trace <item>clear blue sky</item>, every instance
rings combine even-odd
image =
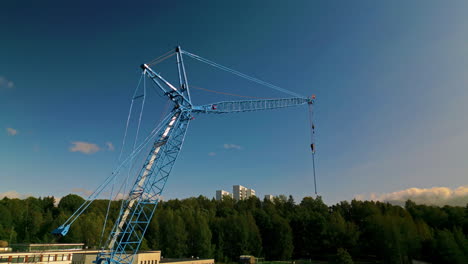
[[[0,5],[0,192],[16,191],[23,194],[63,196],[79,188],[93,190],[116,165],[131,95],[140,75],[139,65],[156,57],[178,45],[189,51],[303,95],[316,94],[317,169],[319,193],[328,204],[352,198],[359,194],[388,193],[413,187],[426,188],[437,186],[453,188],[467,184],[468,114],[468,3],[463,1],[204,1],[200,3],[193,1],[142,1],[123,4],[119,1],[3,1]],[[202,195],[213,197],[216,189],[231,190],[232,185],[239,184],[256,189],[259,194],[293,194],[297,200],[313,194],[307,107],[220,116],[200,116],[191,123],[184,147],[167,185],[165,197],[180,198]],[[187,60],[188,81],[199,87],[256,96],[278,96],[269,91]],[[159,119],[165,103],[155,99],[144,116],[149,123]],[[101,150],[91,154],[69,151],[74,141],[96,144]],[[213,95],[198,92],[196,103],[209,102]],[[166,63],[158,70],[169,73],[174,64]],[[242,148],[225,149],[224,144],[235,144]],[[114,152],[105,148],[108,141],[115,146]]]

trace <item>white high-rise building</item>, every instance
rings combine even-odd
[[[223,197],[226,196],[232,197],[232,194],[226,191],[222,190],[217,190],[216,193],[216,200],[218,200],[218,201],[222,200]]]
[[[238,201],[246,199],[250,197],[255,196],[255,190],[239,185],[234,185],[233,188],[233,198]]]
[[[269,195],[265,195],[264,198],[266,200],[273,201],[274,197],[273,195],[267,194]]]

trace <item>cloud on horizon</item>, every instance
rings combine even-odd
[[[457,206],[465,206],[468,202],[468,185],[465,185],[452,189],[445,187],[419,188],[411,188],[399,191],[381,194],[371,193],[370,195],[360,194],[355,197],[356,200],[371,200],[375,201],[388,202],[395,205],[404,205],[407,200],[411,200],[418,204],[442,206],[446,205]]]
[[[216,152],[210,152],[209,151],[208,156],[216,156]]]
[[[72,190],[71,191],[75,193],[79,193],[81,195],[86,196],[86,197],[91,195],[93,192],[94,191],[83,189],[85,188],[72,188]]]
[[[70,143],[74,145],[69,148],[69,151],[74,152],[80,152],[84,154],[92,154],[98,152],[100,149],[98,145],[91,143],[87,142],[75,141],[77,142],[72,142]]]
[[[6,127],[7,134],[10,136],[14,136],[18,134],[18,130],[14,129],[10,127],[8,127],[7,129]]]
[[[26,194],[21,194],[14,190],[13,190],[5,192],[1,193],[0,194],[0,199],[7,197],[11,199],[16,199],[14,198],[21,199],[25,199],[34,195]]]
[[[4,76],[0,76],[0,89],[11,89],[15,87],[15,86],[13,81],[9,80],[5,77]]]
[[[225,144],[223,145],[224,149],[234,149],[238,150],[242,149],[242,146],[234,144]]]

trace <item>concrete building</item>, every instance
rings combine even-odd
[[[83,250],[85,244],[83,243],[56,243],[40,244],[36,244],[25,243],[21,244],[11,244],[10,247],[11,247],[13,252],[35,252],[56,251],[79,251]]]
[[[232,194],[226,191],[222,190],[217,190],[216,193],[216,200],[221,201],[224,196],[228,196],[232,198]]]
[[[160,264],[161,256],[161,251],[142,251],[138,253],[137,253],[134,258],[132,263],[135,264]],[[78,254],[78,253],[74,255],[71,264],[92,264],[96,261],[97,253],[98,252],[87,252],[82,254]]]
[[[12,251],[10,252],[0,253],[0,263],[30,263],[32,262],[40,264],[71,264],[74,254],[86,252],[92,252],[96,255],[98,251],[84,251],[83,249],[84,243],[79,243],[75,244],[11,244]],[[20,252],[14,252],[18,250],[23,250]]]
[[[266,200],[273,201],[274,197],[274,195],[273,195],[267,194],[269,195],[265,195],[264,198]]]
[[[0,264],[28,264],[32,263],[39,264],[95,264],[96,257],[99,252],[98,250],[82,250],[83,244],[20,244],[29,252],[0,252]],[[135,255],[132,264],[161,264],[165,263],[176,264],[215,264],[214,259],[200,259],[196,258],[174,259],[161,258],[161,251],[141,251]]]
[[[251,197],[256,196],[255,190],[251,189],[247,189],[247,191],[246,195],[247,193],[246,198],[247,198]]]
[[[201,259],[191,258],[179,259],[161,258],[161,251],[142,251],[137,253],[134,258],[132,264],[161,264],[165,263],[176,264],[213,264],[215,263],[214,259]],[[97,253],[87,253],[85,254],[75,254],[73,258],[72,264],[92,264],[96,259]]]
[[[255,190],[239,185],[234,185],[233,188],[233,198],[237,201],[246,199],[250,197],[255,196]]]

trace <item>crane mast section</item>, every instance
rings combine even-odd
[[[234,101],[227,101],[198,106],[194,106],[192,110],[193,113],[213,113],[217,114],[228,113],[244,112],[265,110],[297,106],[305,104],[312,103],[312,100],[308,98],[299,98],[288,98],[274,99],[256,100]]]
[[[142,170],[142,172],[139,176],[133,188],[128,197],[127,202],[126,208],[114,233],[112,240],[110,241],[109,248],[113,248],[114,244],[122,229],[124,224],[125,224],[133,206],[136,201],[141,198],[144,193],[144,184],[150,174],[151,176],[153,166],[162,146],[167,142],[167,138],[175,123],[180,113],[176,113],[170,120],[168,125],[165,129],[161,137],[154,145],[153,149],[150,154],[149,158]]]
[[[161,196],[169,175],[180,151],[183,143],[188,125],[190,121],[190,113],[186,111],[176,110],[171,113],[172,117],[168,121],[165,127],[160,133],[157,140],[154,144],[140,172],[130,193],[121,210],[120,217],[114,226],[106,244],[110,251],[103,251],[99,254],[98,259],[107,260],[107,263],[132,264],[134,255],[138,250]]]

